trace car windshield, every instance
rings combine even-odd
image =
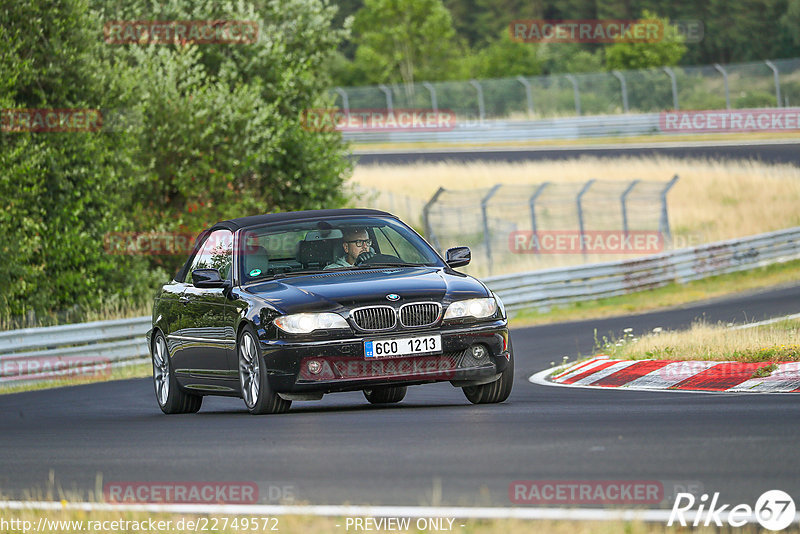
[[[239,261],[240,277],[243,283],[272,278],[336,270],[351,270],[390,266],[444,266],[440,258],[418,234],[397,220],[390,217],[354,217],[290,222],[245,229],[239,239]]]

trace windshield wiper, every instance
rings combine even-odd
[[[293,276],[312,275],[317,274],[329,274],[333,271],[329,270],[306,270],[302,271],[292,271],[277,273],[270,279],[276,279],[288,277]]]
[[[366,263],[359,265],[351,267],[357,269],[382,268],[380,267],[416,267],[425,266],[428,264],[418,263],[390,262],[374,262],[372,263]]]

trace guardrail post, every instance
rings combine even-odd
[[[430,95],[432,109],[435,115],[438,111],[437,94],[434,86],[429,82],[422,82],[422,85],[429,91]]]
[[[433,231],[429,218],[429,214],[430,210],[440,196],[445,190],[443,187],[439,187],[439,188],[425,205],[422,210],[423,224],[426,238],[435,246],[438,251],[442,252],[441,246],[436,236]]]
[[[346,116],[349,118],[350,112],[349,100],[348,96],[346,92],[343,88],[339,87],[335,87],[333,90],[341,96],[343,104],[343,108]]]
[[[676,77],[674,71],[669,67],[663,67],[664,72],[669,76],[671,80],[671,84],[673,99],[673,110],[679,110],[678,94]]]
[[[520,75],[516,79],[522,84],[525,89],[526,93],[527,107],[529,115],[533,115],[534,111],[532,92],[530,84],[524,77]]]
[[[478,98],[479,118],[482,125],[485,118],[485,108],[484,97],[481,85],[477,80],[473,79],[469,82],[476,89]]]
[[[393,102],[391,89],[390,89],[384,84],[380,84],[378,87],[383,91],[386,97],[386,101],[388,113],[393,113]]]
[[[538,187],[529,199],[529,203],[531,216],[532,235],[532,239],[538,239],[537,234],[538,229],[537,226],[536,214],[535,209],[535,205],[538,198],[544,190],[551,182],[547,181],[538,186]],[[539,250],[537,246],[535,253],[538,254]]]
[[[627,210],[627,197],[630,193],[641,180],[636,179],[631,182],[621,195],[620,200],[621,204],[622,216],[623,230],[626,237],[628,236],[629,232]]]
[[[580,97],[579,88],[577,80],[574,75],[568,73],[565,77],[570,81],[573,87],[576,115],[581,116],[581,104]]]
[[[718,62],[713,65],[717,71],[721,73],[723,77],[725,94],[726,105],[726,109],[731,109],[728,76],[727,72]]]
[[[779,70],[772,61],[766,59],[765,64],[773,71],[775,87],[776,93],[777,107],[782,107],[781,102],[781,94],[779,74]]]
[[[661,200],[661,217],[659,226],[665,243],[669,241],[671,249],[672,241],[668,218],[667,201],[666,196],[669,191],[675,184],[680,177],[676,174],[667,184],[660,194]]]
[[[591,178],[583,187],[578,194],[576,198],[578,220],[582,254],[586,257],[585,244],[583,239],[585,230],[584,226],[584,222],[582,206],[582,198],[584,194],[588,191],[591,186],[596,180]]]
[[[491,276],[492,271],[491,240],[490,231],[488,225],[487,208],[488,202],[501,186],[501,184],[497,184],[491,188],[487,194],[481,201],[482,218],[484,234],[484,245],[485,243],[489,273]]]
[[[621,85],[621,92],[624,112],[627,113],[629,112],[629,108],[627,86],[626,81],[621,71],[617,70],[612,70],[612,74],[618,79]]]

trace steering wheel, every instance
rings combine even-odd
[[[392,255],[382,254],[376,254],[366,259],[362,259],[366,252],[360,255],[356,258],[355,265],[369,264],[374,263],[405,263],[397,257]]]

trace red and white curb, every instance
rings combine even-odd
[[[734,362],[658,360],[613,360],[602,354],[585,361],[545,370],[530,377],[529,381],[536,384],[596,388],[615,388],[633,390],[697,391],[706,392],[800,393],[800,362],[779,363],[768,377],[752,378],[755,371],[770,364],[766,362],[750,363]]]

